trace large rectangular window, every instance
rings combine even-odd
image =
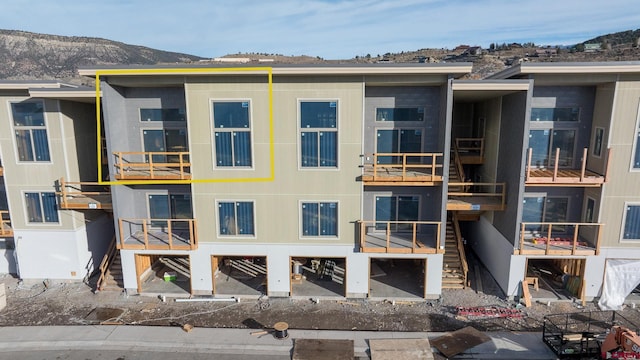
[[[149,217],[154,221],[150,223],[154,226],[158,226],[162,227],[167,226],[167,221],[161,221],[161,219],[185,219],[183,220],[193,219],[191,197],[189,194],[148,194]],[[177,229],[188,227],[188,222],[184,221],[176,221],[172,226]]]
[[[624,221],[623,240],[640,240],[640,205],[626,205],[625,216]]]
[[[338,234],[338,204],[335,202],[302,202],[302,236],[307,237],[317,236],[318,237],[336,237]]]
[[[377,157],[379,163],[384,164],[401,163],[403,159],[401,155],[405,153],[420,153],[422,149],[422,129],[382,129],[377,130],[376,151],[379,154],[399,154],[397,155],[382,155]],[[407,161],[411,162],[419,161],[419,157],[409,157]]]
[[[24,102],[20,103],[12,103],[11,106],[15,132],[19,161],[29,162],[50,161],[50,156],[47,133],[44,115],[44,106],[42,102]]]
[[[57,204],[56,203],[56,196],[54,192],[25,192],[25,201],[28,218],[28,223],[59,223]]]
[[[579,121],[580,108],[576,107],[569,107],[565,108],[531,108],[531,121],[545,121],[568,122],[574,122]]]
[[[530,130],[529,141],[529,147],[533,149],[531,165],[535,167],[555,166],[555,159],[556,149],[559,149],[558,167],[573,167],[576,131],[572,129],[542,129],[540,130]]]
[[[338,148],[337,129],[337,101],[302,101],[300,104],[300,129],[301,167],[337,167],[337,152]]]
[[[140,108],[140,117],[141,121],[158,121],[162,122],[169,121],[186,121],[186,116],[184,108]]]
[[[255,235],[254,210],[254,203],[249,201],[240,201],[236,202],[218,202],[219,235],[223,236],[232,235],[240,235],[251,236]]]
[[[420,202],[419,196],[413,196],[376,196],[375,209],[376,230],[386,230],[390,225],[390,230],[394,231],[407,230],[413,229],[413,225],[406,222],[413,222],[418,221],[419,216]]]
[[[424,108],[420,107],[412,107],[408,108],[376,108],[376,121],[403,122],[418,122],[424,120]]]
[[[250,107],[249,101],[213,101],[214,140],[215,148],[216,167],[248,167],[252,166],[251,144]]]
[[[565,197],[525,196],[523,203],[523,210],[522,221],[526,223],[563,223],[567,221],[568,207],[569,198]],[[526,225],[526,230],[533,231],[539,231],[544,228],[539,224]],[[560,225],[556,225],[552,227],[554,231],[564,231],[565,227]]]

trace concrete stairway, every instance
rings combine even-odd
[[[121,260],[120,252],[116,250],[115,256],[112,262],[108,268],[105,274],[104,280],[101,287],[100,291],[122,291],[124,287]]]
[[[448,218],[446,227],[445,250],[442,275],[442,288],[465,288],[466,284],[466,277],[463,264],[464,258],[459,252],[458,243],[459,239],[457,239],[452,220]]]

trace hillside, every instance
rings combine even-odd
[[[250,62],[300,64],[325,63],[371,63],[388,62],[405,63],[470,62],[474,64],[472,72],[467,78],[478,79],[520,62],[561,62],[629,61],[640,60],[640,48],[638,44],[640,29],[603,35],[569,47],[551,46],[537,46],[533,43],[491,44],[488,49],[473,46],[461,45],[452,50],[426,48],[412,51],[360,56],[349,59],[337,60],[325,60],[320,57],[306,56],[286,56],[278,54],[245,53],[231,54],[223,56],[225,63]],[[186,63],[205,60],[196,56],[164,51],[97,38],[81,37],[69,37],[0,29],[0,79],[60,79],[65,81],[78,83],[82,81],[77,74],[77,67],[82,66],[109,65],[150,65],[162,63]],[[596,49],[592,48],[585,50],[586,44],[595,45]]]
[[[200,57],[185,54],[163,51],[141,46],[131,45],[106,39],[83,37],[70,37],[9,30],[0,30],[0,79],[61,79],[67,81],[78,80],[77,70],[78,66],[97,65],[130,64],[150,65],[148,64],[200,61]]]

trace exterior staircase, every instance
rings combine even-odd
[[[122,269],[120,252],[117,250],[112,261],[105,273],[104,278],[100,286],[100,291],[116,291],[120,292],[124,289]]]
[[[460,233],[459,227],[456,216],[453,214],[448,218],[446,227],[445,250],[442,275],[442,288],[455,289],[461,289],[467,287],[467,281],[468,267]]]

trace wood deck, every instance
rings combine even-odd
[[[152,230],[147,231],[147,242],[145,245],[145,233],[142,231],[138,231],[124,239],[124,244],[120,243],[119,246],[120,249],[127,249],[168,250],[192,250],[193,246],[189,240],[189,231],[180,231],[172,230],[171,242],[169,235],[166,231],[152,229]]]
[[[112,210],[112,202],[111,195],[97,195],[67,194],[65,199],[59,203],[61,209],[77,210],[88,209],[93,209]]]
[[[122,219],[118,219],[119,233],[120,240],[117,245],[118,249],[155,250],[193,250],[197,249],[197,239],[195,221],[194,219]]]
[[[502,199],[496,198],[477,196],[449,196],[447,203],[447,210],[460,211],[501,211],[505,210],[505,206],[502,201]]]
[[[411,253],[430,254],[443,253],[444,251],[436,247],[436,240],[435,236],[429,236],[421,234],[416,234],[416,241],[414,246],[412,238],[412,233],[403,233],[399,232],[390,234],[388,243],[386,232],[373,232],[365,235],[364,244],[360,251],[367,253]]]
[[[599,186],[605,183],[605,176],[586,170],[583,177],[580,169],[558,169],[554,174],[554,169],[538,168],[529,170],[526,182],[527,185],[570,185],[593,186]]]
[[[596,248],[594,247],[582,245],[576,245],[576,249],[574,253],[572,243],[560,242],[550,242],[548,251],[546,243],[534,243],[532,239],[530,239],[523,242],[524,247],[518,250],[515,250],[514,254],[518,255],[568,255],[585,256],[596,255]]]
[[[423,171],[411,170],[403,172],[404,171],[398,169],[382,168],[375,171],[373,169],[364,171],[361,178],[362,182],[366,185],[381,185],[420,186],[434,186],[440,184],[442,181],[442,176],[437,175],[433,175],[429,172]]]
[[[114,177],[118,180],[188,180],[192,178],[188,168],[184,171],[180,171],[180,169],[170,168],[160,168],[160,167],[152,170],[129,168],[124,168],[122,172],[117,172]]]
[[[0,236],[3,237],[13,237],[13,230],[11,226],[11,222],[8,210],[0,210]]]

